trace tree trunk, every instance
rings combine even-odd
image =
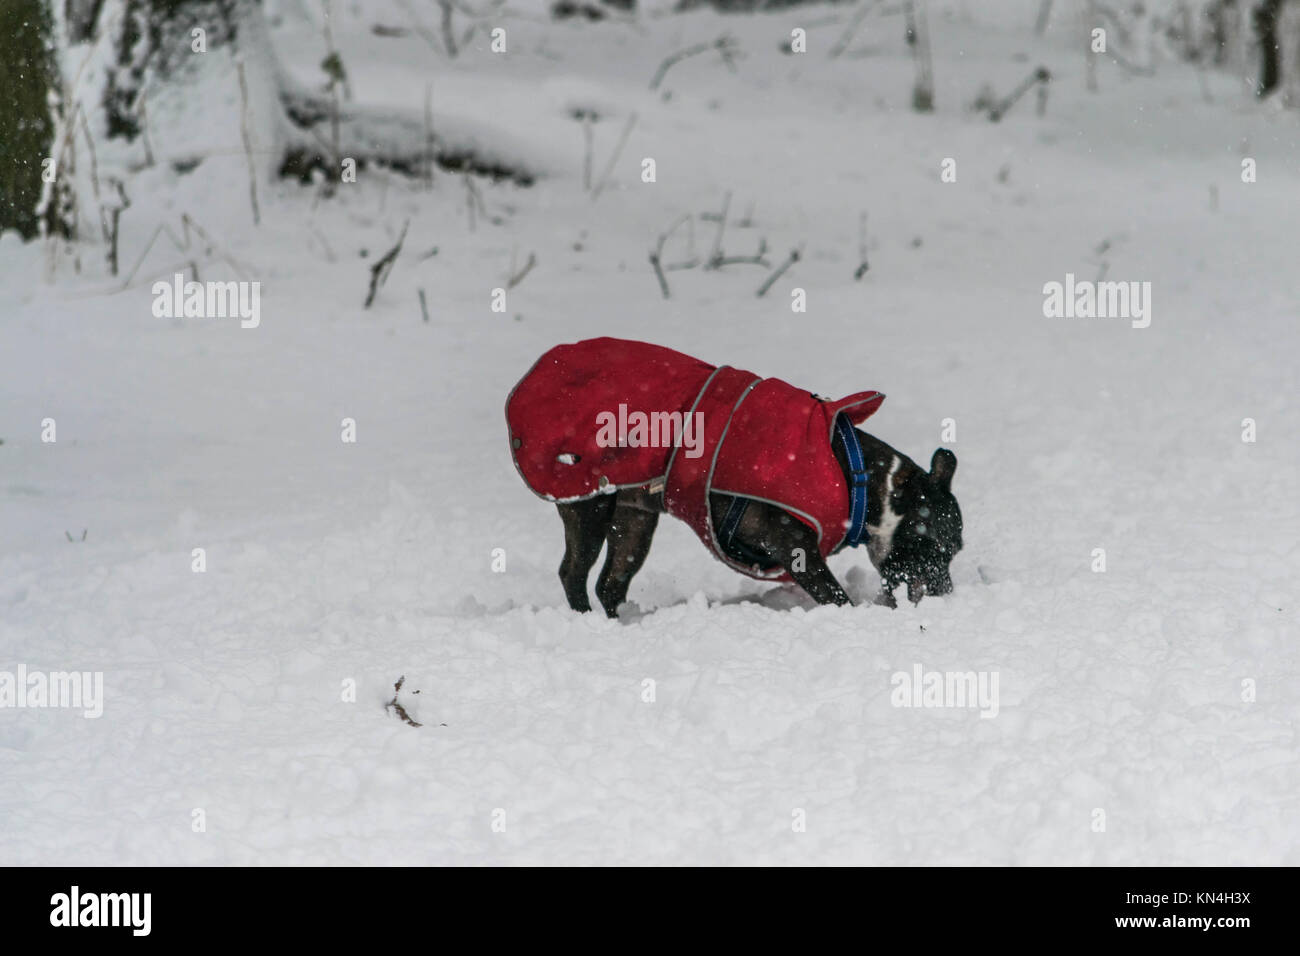
[[[59,100],[61,86],[57,64],[53,20],[47,0],[5,0],[0,18],[0,89],[5,92],[0,108],[0,231],[13,228],[27,240],[42,234],[41,199],[44,185],[43,174],[47,168],[57,173],[54,141],[56,121],[50,104]],[[48,202],[47,226],[54,232],[67,235],[71,227],[60,215],[62,203]]]
[[[1264,97],[1277,87],[1280,81],[1280,51],[1277,33],[1277,24],[1283,0],[1262,0],[1254,11],[1255,25],[1261,51],[1261,73],[1257,93],[1257,97]]]

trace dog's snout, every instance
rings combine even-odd
[[[951,578],[947,573],[935,575],[915,575],[907,578],[907,592],[909,601],[916,605],[924,596],[943,596],[952,592],[953,586]]]
[[[920,578],[910,578],[907,585],[908,599],[914,604],[918,604],[921,599],[927,592],[927,584],[925,580]]]

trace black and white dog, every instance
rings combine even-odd
[[[567,541],[560,576],[571,608],[590,611],[586,580],[604,545],[608,554],[596,586],[598,601],[614,617],[647,555],[662,512],[685,520],[719,560],[756,579],[793,581],[821,605],[852,603],[824,559],[847,546],[863,544],[883,583],[876,602],[896,607],[892,591],[906,583],[909,600],[951,592],[950,563],[962,546],[962,515],[950,488],[958,460],[950,450],[936,449],[927,470],[856,426],[875,411],[885,396],[869,390],[833,402],[782,381],[727,366],[715,366],[659,345],[603,337],[554,347],[539,359],[510,394],[505,407],[512,455],[522,478],[537,495],[557,504]],[[662,425],[628,433],[623,426],[634,420]]]
[[[855,428],[868,468],[867,552],[883,583],[875,603],[896,607],[893,590],[906,583],[908,598],[915,604],[925,595],[944,595],[953,590],[949,564],[962,546],[962,515],[950,488],[958,459],[949,449],[934,451],[929,472],[872,435]],[[604,544],[609,548],[595,588],[598,600],[608,615],[615,618],[633,579],[647,557],[660,514],[664,512],[663,493],[642,489],[623,489],[613,494],[557,505],[565,530],[565,553],[559,573],[569,605],[577,611],[591,611],[587,590],[588,576]],[[776,506],[751,502],[731,539],[735,557],[761,555],[783,568],[817,603],[844,605],[852,602],[819,553],[813,530]],[[714,493],[709,504],[718,521],[730,511],[731,497]],[[841,442],[835,441],[834,452],[847,478],[851,473]]]

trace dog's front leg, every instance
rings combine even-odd
[[[851,601],[843,588],[828,567],[820,553],[816,535],[809,527],[793,519],[787,519],[783,524],[780,544],[772,550],[780,559],[784,569],[804,591],[820,604],[851,605]]]
[[[776,506],[763,503],[750,504],[734,537],[749,547],[769,556],[772,561],[778,562],[796,583],[819,604],[852,605],[848,595],[829,569],[820,553],[817,536],[813,529]],[[724,513],[729,498],[718,495],[713,504],[716,513]]]
[[[806,550],[803,557],[796,555],[787,561],[783,561],[783,567],[801,588],[820,604],[848,605],[852,603],[847,594],[827,566],[821,556],[814,542],[812,550]]]

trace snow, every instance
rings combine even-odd
[[[1300,864],[1296,715],[1300,701],[1294,584],[1300,571],[1293,216],[1300,189],[1295,116],[1253,103],[1240,77],[1207,70],[1208,103],[1191,66],[1165,61],[1147,78],[1101,63],[1098,94],[1087,93],[1078,30],[1062,13],[1045,40],[1030,32],[1037,3],[935,5],[936,114],[910,113],[911,68],[897,17],[869,21],[843,58],[824,57],[851,11],[821,6],[758,16],[645,15],[634,24],[548,24],[535,15],[507,18],[509,54],[492,55],[483,34],[451,65],[416,37],[377,38],[372,22],[406,23],[396,4],[337,9],[334,34],[359,102],[421,114],[429,80],[438,117],[536,164],[534,187],[478,181],[492,221],[469,222],[461,176],[438,171],[433,189],[372,169],[328,199],[296,183],[260,181],[261,226],[253,226],[236,112],[196,103],[153,139],[217,143],[188,176],[162,165],[129,173],[120,258],[128,272],[159,225],[192,216],[219,252],[156,243],[125,290],[103,270],[103,246],[90,241],[47,282],[48,250],[0,238],[0,462],[0,669],[104,671],[104,716],[25,708],[0,711],[0,861],[12,864],[491,864],[495,863]],[[869,430],[920,462],[940,443],[956,451],[966,547],[953,564],[954,593],[891,610],[869,604],[877,583],[862,551],[831,559],[858,607],[819,608],[798,591],[747,580],[712,560],[685,526],[665,519],[622,621],[568,611],[558,582],[561,524],[511,467],[502,410],[509,388],[551,344],[604,334],[637,337],[837,395],[874,387],[890,396]],[[717,210],[732,193],[726,252],[748,255],[766,238],[774,264],[802,243],[805,257],[760,300],[757,266],[669,272],[673,298],[662,300],[646,255],[679,213]],[[154,318],[150,286],[198,259],[203,280],[239,279],[224,254],[262,282],[262,321]],[[1153,320],[1043,318],[1043,284],[1099,274],[1153,284]],[[923,669],[998,674],[999,713],[891,706],[891,675]],[[277,52],[295,82],[319,84],[320,27],[284,3],[272,18]],[[986,81],[1003,94],[1041,62],[1055,73],[1044,118],[1029,95],[998,125],[965,109]],[[608,187],[595,202],[582,189],[583,140],[574,105],[596,107],[594,175],[601,175],[628,115],[639,116]],[[646,89],[663,56],[726,31],[746,54],[733,75],[711,54],[673,66],[660,99]],[[370,269],[410,219],[403,251],[371,310],[362,310]],[[490,297],[532,254],[539,262],[494,314]],[[859,212],[868,212],[870,272],[855,283]],[[780,54],[792,27],[810,23],[810,54]],[[142,156],[100,143],[100,167],[128,168]],[[419,728],[384,709],[404,675],[400,701]],[[697,222],[696,252],[707,252],[715,225]],[[790,313],[793,288],[808,290],[808,314]],[[657,183],[640,182],[642,158],[656,159]],[[1240,181],[1244,157],[1257,160],[1258,183]],[[957,182],[939,181],[945,157],[957,159]],[[57,421],[57,443],[41,442],[42,419]],[[357,442],[340,441],[342,419],[356,420]],[[681,229],[664,258],[688,257]],[[1258,441],[1242,442],[1243,418],[1256,420]]]

